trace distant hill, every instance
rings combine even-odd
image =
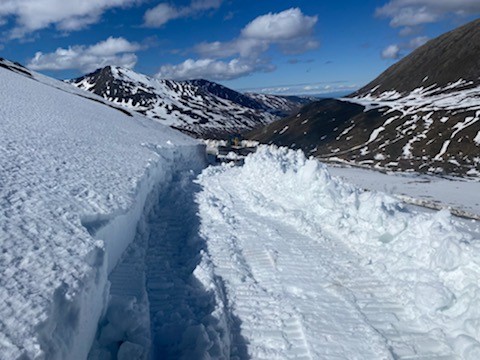
[[[443,174],[480,176],[480,20],[476,20],[430,41],[388,69],[372,82],[345,98],[323,100],[307,105],[294,115],[251,132],[248,137],[267,143],[273,143],[300,148],[313,155],[329,161],[338,161],[391,170],[415,171]]]
[[[121,67],[107,66],[90,74],[68,81],[79,88],[92,92],[113,103],[138,112],[162,123],[197,137],[206,138],[220,138],[270,123],[297,110],[309,100],[302,98],[271,96],[266,97],[240,93],[216,83],[205,80],[177,81],[152,78]]]

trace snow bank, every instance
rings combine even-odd
[[[478,359],[480,351],[480,334],[478,327],[480,316],[480,288],[477,281],[480,276],[480,237],[478,232],[472,232],[444,210],[433,214],[411,212],[404,208],[401,203],[382,193],[364,192],[331,176],[324,165],[313,159],[307,159],[302,152],[273,147],[261,146],[256,153],[247,157],[243,167],[234,168],[230,166],[211,167],[202,174],[200,182],[207,183],[209,177],[215,176],[217,181],[235,181],[245,203],[257,214],[267,214],[291,225],[313,238],[324,235],[344,244],[360,255],[364,262],[384,281],[399,290],[401,303],[412,322],[420,322],[432,330],[437,329],[460,359]]]
[[[0,352],[5,359],[25,358],[44,359],[85,359],[95,335],[97,324],[108,299],[107,276],[134,237],[138,219],[142,215],[146,198],[153,187],[161,185],[166,173],[175,171],[180,167],[204,163],[204,148],[198,142],[170,129],[139,116],[107,106],[98,98],[95,102],[84,99],[79,90],[70,90],[69,86],[38,75],[23,76],[2,68],[0,72],[0,167],[1,171],[0,188],[0,268],[2,275],[0,282]],[[132,346],[121,349],[127,355],[133,351]]]

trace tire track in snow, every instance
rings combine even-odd
[[[381,337],[367,324],[357,310],[342,297],[327,288],[311,290],[308,285],[320,282],[318,277],[326,276],[326,270],[318,268],[309,269],[315,263],[311,258],[321,250],[318,244],[315,252],[310,249],[299,249],[297,244],[310,239],[289,228],[289,233],[278,235],[277,225],[257,214],[242,213],[240,200],[234,199],[236,207],[234,212],[228,205],[228,199],[232,193],[226,190],[226,204],[221,204],[215,194],[211,194],[206,202],[201,201],[200,212],[204,221],[201,231],[208,241],[208,247],[217,271],[225,280],[231,311],[241,319],[240,332],[248,341],[249,357],[257,359],[294,359],[345,358],[346,353],[355,354],[359,352],[362,356],[357,358],[384,359],[392,358]],[[369,335],[369,343],[365,345],[364,334]],[[211,203],[214,207],[203,208],[202,204]]]

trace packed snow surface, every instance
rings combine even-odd
[[[224,282],[227,306],[231,314],[232,356],[236,358],[278,359],[480,359],[479,307],[480,245],[478,228],[473,231],[444,211],[432,214],[407,210],[396,200],[382,193],[364,192],[331,176],[324,165],[297,152],[269,147],[260,147],[257,153],[249,156],[242,167],[223,166],[207,168],[197,182],[203,187],[198,195],[200,230],[216,273]]]
[[[0,67],[0,224],[0,359],[85,359],[93,342],[98,323],[109,297],[108,275],[133,239],[149,193],[166,182],[176,170],[203,167],[203,146],[188,137],[139,115],[131,115],[103,104],[101,99],[78,90],[69,85],[20,69],[21,74]],[[129,353],[133,344],[122,351]],[[95,101],[84,99],[91,96]]]

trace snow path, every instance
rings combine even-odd
[[[89,355],[89,360],[111,358],[123,360],[138,359],[198,359],[202,358],[221,359],[229,358],[230,346],[230,317],[225,310],[222,279],[213,275],[213,268],[205,251],[205,243],[198,233],[197,206],[193,197],[200,187],[192,182],[198,172],[189,169],[172,173],[162,187],[150,194],[142,217],[139,223],[136,238],[123,255],[122,259],[109,276],[111,300],[105,316],[100,323],[95,343]]]
[[[185,173],[173,179],[171,187],[159,196],[159,201],[151,216],[146,262],[147,272],[147,290],[150,308],[152,343],[151,355],[153,359],[193,359],[207,353],[214,358],[219,358],[223,355],[221,347],[224,341],[220,339],[223,331],[218,319],[210,315],[215,311],[217,302],[214,292],[207,291],[194,274],[195,270],[202,262],[202,250],[204,243],[198,234],[198,220],[196,216],[197,211],[193,198],[197,187],[192,182],[193,174]]]

